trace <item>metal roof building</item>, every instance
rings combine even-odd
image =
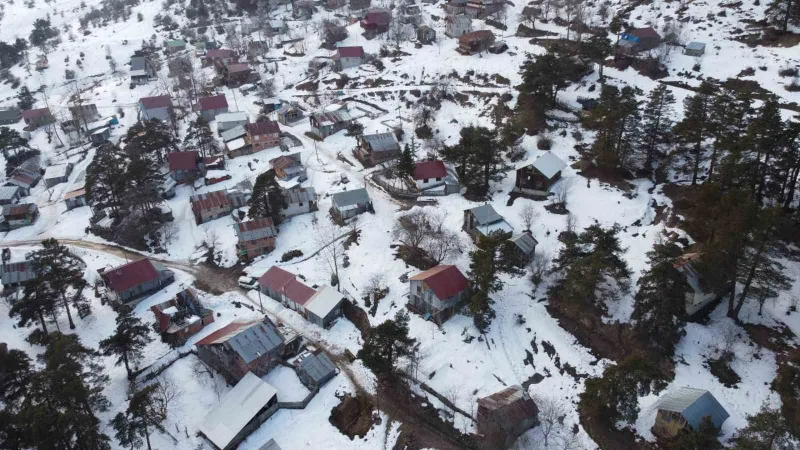
[[[345,191],[333,194],[332,199],[333,203],[340,209],[359,204],[369,203],[371,201],[365,188],[355,189],[356,190]]]
[[[302,358],[302,355],[297,364],[299,379],[311,389],[321,387],[337,374],[337,370],[335,365],[326,354],[322,353],[316,354],[310,353]]]
[[[524,232],[512,236],[509,240],[517,246],[519,250],[525,254],[525,255],[529,255],[533,253],[538,242],[532,235],[530,232]]]
[[[264,321],[234,321],[197,342],[196,345],[228,344],[232,350],[240,356],[244,362],[248,363],[273,350],[281,345],[284,341],[274,324],[270,321],[265,319]]]
[[[692,427],[694,429],[698,429],[703,417],[710,416],[715,427],[719,429],[729,416],[729,414],[709,391],[687,387],[682,387],[661,397],[656,406],[658,410],[675,412],[681,414]]]
[[[388,133],[380,133],[369,135],[364,135],[363,140],[373,152],[391,152],[400,150],[400,146],[393,133],[386,132]]]
[[[562,170],[567,167],[567,164],[557,156],[551,152],[547,152],[535,160],[532,165],[538,171],[547,178],[550,179],[557,175]]]
[[[15,286],[30,280],[36,278],[36,274],[30,261],[21,261],[17,262],[4,264],[0,267],[0,272],[2,279],[2,284],[4,287],[11,286]]]

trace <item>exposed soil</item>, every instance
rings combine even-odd
[[[355,397],[348,394],[341,398],[341,403],[332,409],[329,422],[352,440],[357,436],[362,439],[377,422],[375,417],[380,417],[374,414],[374,406],[371,399],[360,395]]]
[[[729,366],[733,358],[733,354],[730,353],[715,359],[710,359],[705,362],[711,374],[717,378],[724,386],[730,388],[735,387],[741,380],[737,373]]]

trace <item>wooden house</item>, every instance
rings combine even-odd
[[[343,105],[335,109],[328,109],[312,113],[309,117],[310,131],[323,139],[342,130],[346,129],[353,120],[346,107]]]
[[[206,193],[193,195],[190,199],[191,206],[197,225],[229,215],[235,207],[230,198],[225,191],[219,190]]]
[[[223,93],[218,95],[200,98],[196,107],[197,112],[208,122],[215,120],[216,116],[228,112],[228,105],[226,97]]]
[[[480,53],[488,50],[491,45],[495,43],[495,34],[490,30],[479,30],[464,34],[458,38],[459,40],[459,47],[457,48],[457,52],[463,55],[471,55]]]
[[[448,15],[445,19],[445,35],[452,38],[458,38],[464,35],[472,32],[472,19],[463,15]]]
[[[317,200],[314,188],[310,187],[306,188],[300,187],[294,187],[294,188],[282,190],[282,194],[285,206],[281,211],[281,215],[285,218],[287,218],[317,211]]]
[[[658,47],[661,43],[661,36],[651,27],[643,27],[629,30],[621,34],[617,48],[620,53],[627,55],[635,55],[640,52],[647,51]]]
[[[159,95],[161,96],[147,97],[140,98],[138,106],[140,115],[142,120],[148,120],[155,119],[163,121],[168,121],[170,118],[170,113],[173,106],[171,99],[169,95]]]
[[[51,188],[58,184],[68,182],[69,177],[72,172],[73,167],[72,163],[71,163],[48,166],[43,176],[44,181],[47,188]]]
[[[231,87],[237,87],[251,82],[253,74],[252,70],[248,64],[240,63],[235,64],[229,64],[223,67],[222,72],[222,78],[226,86]]]
[[[280,156],[269,161],[271,167],[275,172],[275,177],[283,181],[287,181],[297,177],[300,182],[305,181],[306,177],[306,172],[301,162],[300,152],[292,154]]]
[[[516,263],[521,267],[531,261],[535,253],[535,249],[539,242],[533,237],[531,230],[526,230],[521,233],[515,234],[507,240],[514,246],[514,251],[516,254]]]
[[[286,126],[291,126],[299,122],[304,118],[303,110],[298,107],[294,105],[289,104],[285,104],[275,111],[276,118],[279,123]]]
[[[199,152],[195,151],[179,151],[177,152],[171,152],[167,154],[168,164],[170,176],[175,180],[177,184],[190,183],[204,176],[205,172],[205,166]]]
[[[364,18],[360,22],[361,28],[365,30],[365,36],[370,37],[387,32],[392,20],[392,13],[389,9],[383,8],[373,8],[368,11]]]
[[[2,216],[0,216],[0,231],[8,231],[32,225],[37,219],[39,215],[39,211],[37,205],[32,203],[24,203],[22,204],[10,204],[2,206]]]
[[[52,124],[56,122],[55,118],[50,111],[49,108],[41,108],[24,111],[22,112],[21,116],[25,124],[29,127],[33,129],[43,126]]]
[[[170,270],[155,264],[148,259],[144,258],[136,261],[130,262],[120,266],[106,270],[105,268],[99,269],[98,272],[106,289],[106,295],[113,301],[130,305],[135,305],[144,298],[170,284],[174,281],[174,273]]]
[[[439,324],[450,318],[457,310],[461,302],[467,300],[469,291],[469,282],[457,267],[452,265],[439,265],[409,278],[410,288],[408,308]]]
[[[79,187],[69,192],[64,195],[64,200],[67,211],[74,209],[85,206],[88,206],[88,202],[86,196],[86,191],[85,187]]]
[[[0,187],[0,206],[5,205],[14,204],[18,202],[23,195],[22,190],[17,186],[4,186]]]
[[[436,41],[436,33],[434,29],[427,25],[423,25],[418,27],[416,31],[416,37],[419,43],[425,45],[431,44]]]
[[[684,432],[697,431],[704,418],[709,417],[716,428],[720,429],[725,420],[729,417],[728,413],[709,391],[687,387],[682,387],[662,396],[655,405],[657,412],[655,422],[652,428],[654,434],[663,438],[673,438]]]
[[[259,256],[267,254],[275,249],[278,231],[271,218],[260,218],[257,219],[236,223],[234,228],[238,241],[236,245],[238,257],[243,261],[249,261]]]
[[[464,210],[462,229],[468,233],[477,242],[481,237],[488,236],[495,233],[513,233],[513,227],[505,221],[503,217],[496,212],[492,206],[488,204],[484,204],[470,209]]]
[[[355,153],[356,157],[366,166],[372,166],[384,163],[399,157],[402,151],[394,133],[388,132],[360,136],[358,142],[358,146]]]
[[[488,396],[478,399],[478,405],[476,417],[476,425],[479,432],[487,441],[497,445],[497,448],[510,448],[519,436],[538,425],[538,407],[525,389],[517,384]]]
[[[263,321],[255,320],[236,320],[204,337],[196,343],[197,353],[198,358],[219,373],[229,384],[235,384],[249,372],[261,378],[277,365],[284,352],[285,340],[275,325],[266,316]]]
[[[513,192],[539,197],[547,197],[552,186],[560,179],[562,170],[567,167],[566,163],[551,152],[547,152],[535,160],[531,163],[524,163],[517,168],[515,185]]]
[[[339,217],[344,220],[351,218],[368,211],[373,211],[373,206],[370,198],[365,188],[355,189],[356,190],[344,191],[332,195],[332,207],[335,214]]]

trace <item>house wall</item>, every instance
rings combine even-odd
[[[327,328],[336,318],[341,317],[343,313],[341,303],[323,318],[321,318],[310,311],[307,311],[307,320],[312,323],[322,328]]]
[[[78,197],[74,197],[70,199],[65,200],[65,204],[68,211],[83,206],[87,206],[87,204],[85,196],[80,196]]]
[[[470,26],[463,25],[456,23],[449,22],[446,26],[446,35],[450,37],[457,38],[472,31],[472,27]]]
[[[366,212],[367,210],[366,205],[361,205],[357,208],[344,211],[340,211],[336,205],[334,205],[334,209],[337,213],[343,219],[348,219],[356,216]]]
[[[337,60],[339,61],[339,65],[341,69],[345,69],[360,66],[363,62],[362,58],[358,57],[341,57]]]
[[[254,432],[275,413],[279,409],[278,405],[277,394],[268,401],[267,405],[258,412],[256,416],[247,423],[238,434],[237,433],[227,446],[223,450],[232,450],[238,448],[239,444],[245,440],[248,436]]]
[[[285,217],[291,217],[312,212],[315,202],[311,202],[297,203],[288,203],[286,208],[281,211],[281,214]]]
[[[255,135],[251,136],[251,144],[254,151],[259,151],[268,148],[276,147],[280,145],[280,137],[279,133],[271,133],[273,134],[259,135]]]
[[[155,119],[165,121],[169,121],[169,108],[165,107],[161,108],[146,109],[142,108],[141,113],[142,118],[146,120]]]
[[[444,178],[429,178],[431,179],[415,180],[416,187],[421,190],[428,189],[445,184]]]
[[[676,413],[668,411],[658,410],[655,422],[652,428],[653,433],[664,438],[668,438],[676,436],[689,426],[683,417]]]
[[[232,208],[228,205],[222,205],[217,207],[204,209],[195,212],[195,216],[197,224],[200,224],[223,217],[231,212]]]
[[[127,302],[151,292],[159,289],[160,287],[158,280],[153,280],[140,284],[120,293],[119,294],[119,299],[123,302]]]
[[[712,302],[717,298],[717,295],[713,293],[697,292],[694,291],[686,293],[686,311],[688,315],[694,314]]]
[[[201,116],[207,121],[212,121],[215,119],[216,115],[225,113],[229,112],[227,107],[223,108],[220,108],[211,110],[207,110],[201,111]]]

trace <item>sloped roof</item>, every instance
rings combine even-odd
[[[531,254],[535,250],[535,246],[539,243],[531,234],[532,233],[524,232],[513,236],[508,240],[513,242],[519,249],[527,255]]]
[[[237,353],[245,363],[249,363],[280,346],[284,341],[274,324],[265,317],[263,321],[234,321],[197,342],[196,345],[215,345],[227,343],[233,351]]]
[[[230,64],[226,66],[227,73],[230,74],[234,74],[238,73],[247,72],[251,70],[251,69],[248,64],[240,63],[236,63],[238,64]]]
[[[226,448],[234,438],[277,394],[277,390],[257,376],[249,371],[221,400],[219,404],[205,416],[199,428],[200,432],[208,438],[218,448]]]
[[[307,302],[315,295],[316,291],[315,290],[294,278],[283,287],[283,294],[295,303],[302,306],[306,306]]]
[[[323,353],[315,354],[311,353],[300,362],[300,369],[304,372],[316,383],[318,383],[336,371],[336,367],[327,355]]]
[[[627,34],[637,37],[642,38],[659,38],[661,37],[656,31],[653,27],[645,27],[633,29],[628,31]]]
[[[20,204],[11,204],[2,206],[2,216],[19,216],[26,215],[30,211],[34,211],[38,209],[37,205],[32,203],[24,203]]]
[[[469,284],[467,279],[455,265],[439,265],[413,276],[409,280],[423,281],[437,296],[441,300],[451,297],[468,288]]]
[[[240,241],[252,241],[276,236],[276,230],[273,222],[271,218],[261,218],[237,223],[235,227],[236,233]]]
[[[211,59],[222,58],[227,58],[235,56],[233,50],[227,49],[209,49],[206,53],[206,57]]]
[[[332,199],[333,203],[338,207],[344,207],[352,205],[370,203],[370,198],[365,188],[361,188],[359,189],[345,191],[333,194]]]
[[[198,165],[199,155],[198,151],[182,151],[180,152],[174,152],[168,153],[168,163],[170,171],[181,170],[192,170],[197,169]]]
[[[264,135],[269,134],[280,133],[280,128],[278,122],[269,120],[260,122],[247,124],[245,127],[249,134],[254,135]]]
[[[414,179],[419,180],[441,178],[447,177],[447,173],[445,165],[443,161],[423,161],[416,163],[414,173]]]
[[[467,210],[472,214],[479,225],[486,225],[503,220],[503,217],[498,214],[490,204],[485,204]]]
[[[160,275],[151,261],[147,257],[136,261],[134,261],[103,272],[102,276],[116,293],[120,293],[144,283],[158,279]]]
[[[359,46],[348,46],[344,47],[338,47],[337,50],[338,56],[343,57],[354,57],[363,58],[365,54],[363,47]]]
[[[551,152],[547,152],[535,160],[532,165],[536,170],[549,179],[553,177],[562,170],[567,167],[567,164],[557,156]]]
[[[362,137],[365,142],[368,143],[373,152],[391,152],[400,150],[400,146],[393,133],[388,132],[386,133],[381,133],[366,135]]]
[[[245,129],[243,125],[239,125],[235,127],[225,131],[221,133],[221,137],[226,143],[242,137],[247,134]],[[225,121],[219,118],[223,115],[218,115],[216,119],[218,123]],[[237,121],[239,120],[233,119],[225,119],[232,121]]]
[[[35,109],[23,111],[21,115],[23,119],[33,119],[45,117],[52,115],[48,108],[38,108],[40,109]]]
[[[310,188],[296,188],[284,190],[283,193],[284,200],[289,204],[310,202],[316,200],[316,194],[314,188],[308,187]]]
[[[0,120],[15,120],[15,121],[19,120],[21,116],[21,112],[19,108],[13,107],[5,107],[0,109]]]
[[[686,49],[695,50],[704,50],[706,46],[706,44],[701,42],[693,41],[686,45]]]
[[[538,415],[538,409],[535,403],[527,394],[521,386],[515,385],[493,394],[478,400],[479,416],[483,410],[490,414],[497,420],[498,419],[511,422],[513,427],[518,423]]]
[[[163,95],[159,96],[149,97],[144,97],[140,99],[140,104],[146,109],[152,109],[169,107],[173,106],[169,95]]]
[[[19,186],[2,186],[0,189],[0,199],[5,200],[10,200],[14,198],[17,194],[19,190]]]
[[[269,161],[272,168],[275,169],[283,169],[297,165],[300,165],[299,156],[295,157],[288,155],[283,155]]]
[[[66,163],[68,164],[63,164],[48,166],[45,171],[44,178],[46,180],[66,177],[72,168],[72,164]]]
[[[657,409],[680,413],[692,427],[696,431],[704,417],[710,416],[716,428],[720,428],[724,422],[730,415],[709,391],[687,387],[682,387],[661,397],[657,404]]]
[[[213,208],[225,205],[229,205],[232,203],[224,191],[215,191],[206,193],[193,195],[190,200],[193,210],[196,211]]]
[[[463,35],[459,37],[459,43],[466,43],[476,41],[485,41],[489,40],[494,41],[495,37],[494,33],[490,30],[477,30]]]
[[[471,18],[465,15],[448,15],[445,20],[450,23],[457,24],[464,26],[465,25],[471,25],[472,21]]]
[[[295,275],[277,266],[273,266],[258,279],[259,285],[269,288],[279,293],[291,280],[295,279]]]
[[[336,307],[342,303],[343,299],[343,295],[334,288],[326,285],[321,288],[313,295],[305,306],[306,309],[318,317],[323,318],[332,312]]]
[[[270,440],[261,446],[258,450],[282,450],[278,443],[273,439],[270,439]]]
[[[224,113],[216,115],[216,120],[218,123],[225,122],[233,122],[246,121],[250,118],[246,112],[227,112],[229,113]],[[225,132],[221,133],[224,137]]]
[[[220,94],[220,95],[205,97],[198,99],[198,108],[200,111],[213,110],[227,108],[228,106],[225,94]]]
[[[79,189],[76,189],[66,194],[65,193],[64,200],[67,200],[78,197],[85,196],[86,192],[87,191],[83,188]]]

